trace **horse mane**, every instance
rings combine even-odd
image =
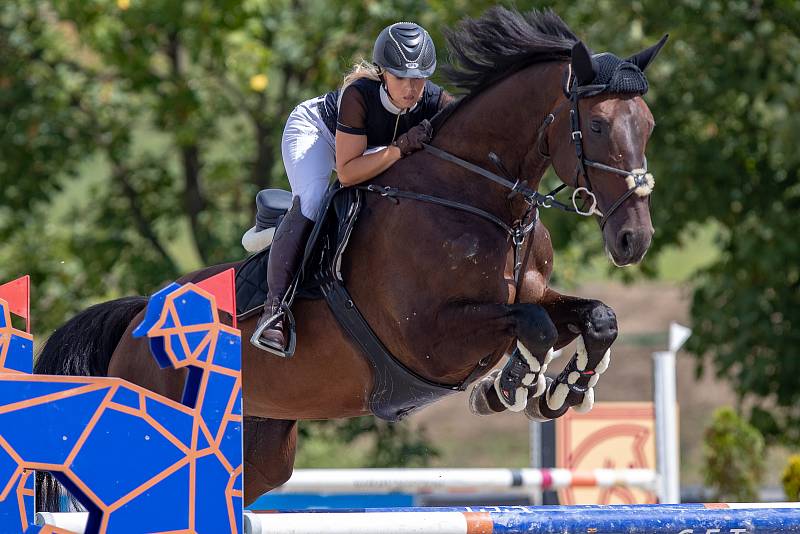
[[[473,96],[496,82],[529,65],[543,62],[568,60],[573,46],[579,39],[560,17],[551,10],[534,10],[524,13],[502,7],[492,7],[477,19],[464,18],[453,30],[444,30],[451,62],[443,68],[446,77],[454,86],[467,92],[469,96]]]

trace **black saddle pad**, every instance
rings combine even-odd
[[[333,258],[332,252],[337,250],[347,234],[347,228],[354,223],[355,214],[351,208],[356,201],[357,192],[353,189],[343,188],[336,182],[329,188],[320,216],[311,233],[302,264],[302,275],[295,298],[306,299],[319,299],[323,297],[319,288],[320,272],[327,271]],[[236,289],[237,315],[240,320],[260,312],[268,293],[267,272],[270,247],[264,250],[250,256],[237,269],[235,281]]]

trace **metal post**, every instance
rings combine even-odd
[[[531,468],[541,468],[542,466],[541,428],[540,423],[533,421],[529,421],[529,452],[530,456],[529,460]],[[543,501],[542,488],[538,488],[531,492],[532,505],[541,505]]]
[[[653,352],[654,368],[654,396],[656,431],[657,469],[660,476],[659,489],[659,502],[663,504],[680,502],[679,462],[679,454],[677,433],[675,375],[675,353],[669,351]]]
[[[669,351],[653,352],[654,366],[654,397],[656,428],[657,470],[660,476],[659,491],[659,499],[661,503],[680,503],[680,471],[677,408],[676,375],[676,353],[691,335],[690,329],[672,321],[669,333]]]

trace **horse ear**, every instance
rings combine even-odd
[[[659,52],[666,42],[670,34],[665,34],[656,44],[638,53],[633,55],[626,60],[627,61],[634,64],[643,72],[649,64]]]
[[[582,41],[578,41],[572,48],[571,55],[571,60],[572,68],[579,85],[583,85],[590,84],[595,78],[597,71],[595,64],[590,52],[586,46]]]

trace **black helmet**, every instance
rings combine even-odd
[[[434,44],[428,32],[415,23],[405,22],[397,22],[382,30],[375,42],[373,53],[373,61],[380,67],[398,77],[407,78],[429,78],[436,69],[436,56]]]

